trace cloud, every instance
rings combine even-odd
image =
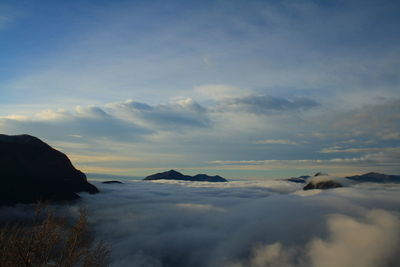
[[[276,266],[276,267],[281,266],[285,266],[289,267],[293,266],[290,261],[291,259],[287,256],[288,252],[283,249],[281,243],[274,243],[274,244],[263,246],[260,245],[253,249],[251,257],[249,261],[245,265],[239,264],[234,264],[229,267],[239,267],[243,266],[254,267],[263,267],[267,266],[271,267]]]
[[[400,140],[400,133],[398,132],[389,132],[391,131],[384,133],[381,135],[381,139],[386,140]]]
[[[216,101],[226,100],[227,99],[232,98],[232,96],[238,97],[241,96],[243,97],[249,95],[253,93],[253,90],[248,89],[244,88],[239,88],[232,86],[224,84],[209,84],[200,86],[194,88],[194,92],[197,97],[201,98],[210,99]]]
[[[336,158],[325,160],[318,159],[312,160],[314,159],[284,160],[242,160],[238,161],[226,160],[221,160],[211,161],[210,163],[216,164],[227,165],[269,165],[284,166],[309,164],[313,164],[317,165],[319,164],[324,165],[322,164],[347,163],[354,163],[367,161],[367,158],[362,157],[360,158],[354,157],[356,158]],[[373,158],[370,160],[373,161]]]
[[[132,99],[121,103],[116,103],[107,105],[111,110],[113,112],[128,119],[137,120],[142,124],[149,125],[156,129],[162,129],[173,130],[179,127],[209,127],[211,122],[207,112],[208,110],[190,98],[184,98],[168,104],[151,106],[147,104],[133,101]]]
[[[328,267],[341,266],[345,267],[360,266],[370,267],[379,266],[393,266],[400,261],[394,257],[398,251],[400,243],[400,222],[399,217],[389,212],[382,210],[373,210],[366,213],[364,217],[357,219],[348,216],[338,215],[331,215],[327,222],[329,237],[325,240],[317,238],[311,242],[310,247],[309,254],[311,258],[312,266],[324,266]]]
[[[79,162],[81,164],[87,163],[108,162],[124,162],[141,161],[141,159],[139,158],[132,157],[128,157],[108,155],[91,155],[73,154],[69,154],[68,156],[71,160],[75,162]]]
[[[249,266],[253,267],[268,266],[318,267],[325,262],[329,264],[335,260],[343,266],[390,266],[398,260],[396,252],[400,247],[398,205],[400,200],[398,196],[399,186],[390,188],[367,186],[323,191],[316,195],[300,196],[294,194],[300,189],[298,185],[282,181],[240,181],[220,184],[200,183],[177,183],[127,182],[123,185],[99,185],[103,193],[95,196],[87,195],[83,196],[90,213],[90,221],[99,237],[113,244],[113,259],[112,266],[129,266],[135,264],[147,267],[171,265],[191,267],[204,266],[214,267],[221,266]],[[288,184],[292,186],[283,191],[276,191],[275,188],[284,187]],[[362,253],[362,257],[351,257],[358,253]]]
[[[321,150],[320,153],[368,153],[385,152],[389,152],[400,151],[400,147],[392,147],[372,148],[350,148],[342,149],[339,147],[334,147],[330,148],[326,148]]]
[[[305,98],[297,98],[291,99],[281,98],[263,95],[251,95],[240,98],[236,98],[230,99],[225,102],[226,107],[235,110],[240,110],[252,113],[259,114],[271,114],[279,112],[292,111],[304,111],[312,108],[318,106],[317,102],[311,99]]]
[[[352,109],[344,109],[346,110],[336,112],[325,117],[325,123],[318,125],[322,128],[331,131],[331,135],[340,135],[343,137],[359,137],[370,136],[378,140],[396,140],[396,133],[400,131],[398,122],[400,118],[400,99],[394,98],[376,102],[373,104],[367,104],[361,107]]]
[[[221,208],[217,207],[215,207],[212,205],[199,204],[185,203],[180,203],[176,205],[176,206],[181,208],[198,212],[204,212],[211,211],[220,212],[224,212],[225,210]]]
[[[17,134],[26,133],[54,140],[64,140],[75,136],[83,136],[88,142],[90,139],[101,138],[128,141],[134,141],[140,139],[145,135],[151,133],[151,130],[142,127],[130,122],[127,122],[109,114],[99,107],[77,107],[74,112],[70,112],[63,110],[47,110],[38,113],[31,117],[15,118],[0,118],[0,124],[3,130],[10,134]]]
[[[359,166],[361,167],[369,165],[370,169],[379,168],[380,165],[389,167],[392,166],[396,171],[396,167],[399,163],[400,150],[397,148],[387,150],[383,149],[376,153],[370,153],[357,157],[346,157],[340,158],[340,157],[328,159],[308,159],[286,160],[220,160],[210,161],[207,163],[219,165],[220,168],[235,169],[268,169],[307,168],[313,169],[326,168],[334,166]]]
[[[64,205],[57,206],[57,210],[65,216],[77,214],[79,206],[86,206],[89,214],[89,223],[98,238],[110,244],[112,251],[112,259],[111,266],[135,266],[152,267],[156,266],[195,267],[243,267],[280,266],[303,267],[338,266],[397,266],[399,262],[397,252],[400,247],[399,184],[389,187],[381,185],[364,185],[321,191],[317,194],[298,195],[302,188],[298,184],[283,181],[265,179],[260,181],[244,180],[226,183],[186,182],[175,181],[163,182],[153,182],[124,180],[124,184],[102,184],[98,181],[93,181],[100,189],[102,193],[96,195],[82,194],[82,202],[68,206]],[[12,217],[26,216],[26,206],[22,205],[16,208],[0,207],[0,221]]]
[[[72,134],[68,135],[75,138],[82,138],[82,136],[80,135]]]
[[[210,127],[211,122],[206,109],[191,99],[187,98],[169,104],[153,106],[147,104],[129,100],[124,102],[108,104],[103,107],[99,106],[77,106],[73,112],[62,109],[56,110],[44,110],[33,115],[29,116],[15,116],[11,115],[0,117],[0,124],[5,132],[18,134],[19,133],[30,133],[39,136],[57,140],[72,137],[76,139],[104,138],[121,141],[136,141],[146,136],[161,130],[174,131],[179,131],[186,128],[197,127]]]
[[[85,104],[94,98],[98,101],[114,101],[131,97],[147,102],[161,102],[204,84],[225,85],[237,88],[251,88],[264,95],[285,95],[292,96],[294,91],[314,99],[328,99],[335,105],[358,105],[377,96],[393,97],[397,95],[398,81],[398,41],[394,36],[398,5],[391,3],[380,6],[370,4],[360,11],[358,2],[352,3],[342,2],[334,6],[326,6],[319,3],[285,3],[257,2],[244,6],[238,0],[230,3],[209,3],[200,7],[190,2],[183,4],[172,3],[166,8],[176,15],[159,16],[166,7],[160,3],[139,5],[118,2],[94,6],[87,4],[81,4],[82,13],[71,12],[75,4],[68,2],[58,15],[66,19],[67,23],[42,33],[42,26],[58,20],[49,10],[59,7],[59,3],[44,3],[40,5],[14,6],[29,15],[29,28],[24,20],[14,30],[17,34],[8,37],[15,44],[21,36],[28,36],[29,32],[41,32],[32,41],[40,50],[41,60],[35,60],[37,53],[27,53],[20,59],[18,55],[29,47],[22,42],[18,50],[13,49],[5,50],[10,62],[4,68],[10,70],[7,81],[1,89],[8,92],[3,98],[14,103],[36,103],[70,101],[69,104],[81,101]],[[212,64],[204,64],[204,57],[212,59]],[[360,50],[360,43],[369,44]],[[215,97],[220,97],[226,93],[217,93]],[[82,20],[82,14],[91,14]],[[33,62],[27,66],[26,61]],[[236,94],[230,96],[243,97]]]
[[[288,266],[332,267],[341,266],[345,267],[362,266],[368,267],[381,266],[393,266],[400,261],[395,256],[400,244],[399,232],[400,234],[400,222],[399,217],[389,212],[382,210],[372,210],[367,212],[359,218],[344,215],[336,214],[329,215],[327,219],[327,238],[314,238],[307,245],[296,247],[284,246],[278,242],[273,244],[263,245],[258,245],[253,248],[250,258],[244,263],[238,263],[230,265],[229,267],[239,267],[243,266],[256,267],[271,266],[269,267]]]
[[[261,140],[254,142],[257,144],[276,144],[291,145],[295,145],[299,143],[290,140],[280,139],[264,139],[266,140]]]
[[[399,164],[399,150],[393,138],[382,139],[383,134],[397,131],[397,100],[384,101],[362,108],[350,109],[342,111],[320,110],[301,112],[296,101],[283,98],[279,102],[292,104],[270,106],[271,113],[253,113],[238,106],[233,107],[226,104],[246,97],[201,103],[191,98],[180,98],[161,104],[151,104],[130,100],[94,106],[79,106],[72,110],[62,109],[50,109],[30,114],[20,115],[7,115],[0,118],[0,126],[4,134],[30,133],[44,139],[69,154],[101,157],[100,152],[107,153],[107,157],[142,158],[141,165],[134,161],[103,161],[95,166],[96,162],[92,161],[88,164],[80,165],[93,171],[93,168],[108,170],[136,169],[142,173],[145,168],[163,167],[168,168],[214,169],[219,167],[231,176],[230,170],[243,170],[251,171],[251,177],[267,175],[269,170],[282,170],[288,167],[295,169],[309,169],[311,173],[323,167],[326,172],[333,174],[337,172],[375,171],[397,173]],[[86,151],[71,144],[84,144]],[[373,113],[379,114],[380,118],[375,118]],[[155,162],[163,166],[154,166]],[[367,118],[372,118],[370,124]]]

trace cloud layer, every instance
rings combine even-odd
[[[396,253],[400,247],[399,186],[365,185],[303,194],[298,184],[280,181],[240,181],[221,184],[212,183],[180,182],[169,181],[164,183],[134,181],[119,185],[98,185],[103,192],[98,195],[83,195],[84,204],[89,208],[91,223],[99,237],[112,244],[113,254],[112,266],[185,266],[192,267],[201,266],[214,267],[221,266],[232,267],[291,266],[295,267],[348,266],[394,266],[400,263]]]
[[[46,110],[28,115],[11,115],[0,117],[0,127],[4,133],[13,134],[28,133],[42,138],[71,155],[82,155],[76,159],[103,157],[105,150],[108,158],[142,158],[141,168],[206,168],[271,170],[286,165],[290,169],[307,168],[312,172],[319,168],[329,168],[325,171],[332,173],[339,167],[353,173],[352,168],[361,171],[376,171],[392,173],[398,172],[398,134],[400,130],[397,122],[400,112],[398,99],[381,101],[373,105],[355,108],[351,107],[341,110],[332,110],[319,104],[315,100],[303,98],[292,99],[258,95],[249,91],[244,96],[236,97],[224,96],[220,98],[198,101],[191,98],[181,98],[162,104],[152,105],[132,100],[85,107],[79,106],[72,110]],[[116,167],[116,161],[103,161],[97,165],[97,171],[90,166],[89,172],[101,172],[100,168],[109,167],[130,169],[138,167],[130,162],[121,162]],[[216,90],[228,91],[234,89],[218,86],[212,86],[205,91]],[[84,169],[89,166],[79,159],[76,163]],[[160,166],[153,162],[161,162],[166,164]],[[133,173],[133,175],[144,175],[144,173]],[[92,161],[92,166],[97,164]]]
[[[337,266],[350,267],[388,267],[400,265],[398,254],[400,247],[400,184],[349,184],[345,187],[327,190],[315,190],[303,191],[301,185],[281,180],[251,180],[231,181],[227,183],[215,183],[166,180],[158,181],[123,180],[124,184],[102,184],[103,177],[92,181],[102,192],[95,195],[81,194],[82,201],[69,205],[55,205],[56,211],[65,216],[78,216],[80,207],[86,207],[89,215],[89,223],[97,238],[103,240],[109,244],[112,250],[111,266],[119,267],[130,266],[155,267],[167,266],[184,267],[277,267],[281,266],[296,267],[333,267]],[[7,220],[21,219],[33,215],[33,210],[27,204],[14,207],[0,207],[0,223]]]

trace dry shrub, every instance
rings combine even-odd
[[[68,223],[64,218],[58,217],[46,206],[39,204],[36,210],[34,218],[28,222],[8,224],[0,229],[0,267],[39,267],[46,266],[69,267],[81,266],[84,267],[98,267],[107,266],[109,258],[110,252],[107,246],[102,242],[96,242],[88,228],[87,218],[87,214],[85,210],[81,209],[79,219],[74,223]]]

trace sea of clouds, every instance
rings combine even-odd
[[[318,190],[302,191],[301,185],[284,181],[269,180],[267,181],[235,181],[227,183],[210,183],[167,181],[159,182],[137,181],[106,185],[95,182],[103,193],[96,195],[83,195],[83,204],[89,208],[90,220],[99,238],[111,244],[113,253],[111,266],[194,266],[227,266],[231,267],[254,266],[307,266],[324,267],[337,266],[346,267],[399,266],[400,236],[400,185],[367,184],[322,191]]]
[[[85,206],[89,213],[89,222],[97,237],[108,243],[112,250],[111,266],[131,266],[156,267],[160,266],[181,267],[255,267],[268,266],[353,267],[400,266],[400,185],[390,184],[358,184],[335,189],[302,191],[302,185],[285,181],[268,180],[264,181],[233,181],[226,183],[191,182],[177,181],[124,181],[124,184],[102,184],[98,181],[92,181],[102,192],[96,195],[82,194],[82,201],[72,206],[59,206],[66,214],[77,213],[79,206]]]

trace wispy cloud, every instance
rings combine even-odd
[[[326,148],[321,150],[320,153],[367,153],[386,152],[396,152],[400,151],[400,147],[390,147],[370,148],[347,148],[343,149],[339,147],[335,147],[331,148]]]
[[[267,139],[263,140],[255,141],[255,144],[267,144],[290,145],[296,145],[299,143],[290,140],[282,139]]]
[[[276,169],[312,169],[317,170],[323,168],[341,167],[350,166],[357,167],[358,169],[371,170],[384,168],[390,172],[396,171],[399,163],[400,165],[400,148],[392,148],[394,149],[383,150],[378,150],[374,153],[367,153],[359,157],[348,157],[324,159],[307,159],[285,160],[241,160],[237,161],[229,160],[218,160],[207,162],[209,163],[218,165],[220,168],[236,170],[258,170],[267,169],[271,170]]]
[[[132,157],[127,157],[112,155],[95,155],[75,154],[68,154],[69,158],[74,162],[81,164],[90,163],[114,162],[125,162],[142,161],[143,159]]]

